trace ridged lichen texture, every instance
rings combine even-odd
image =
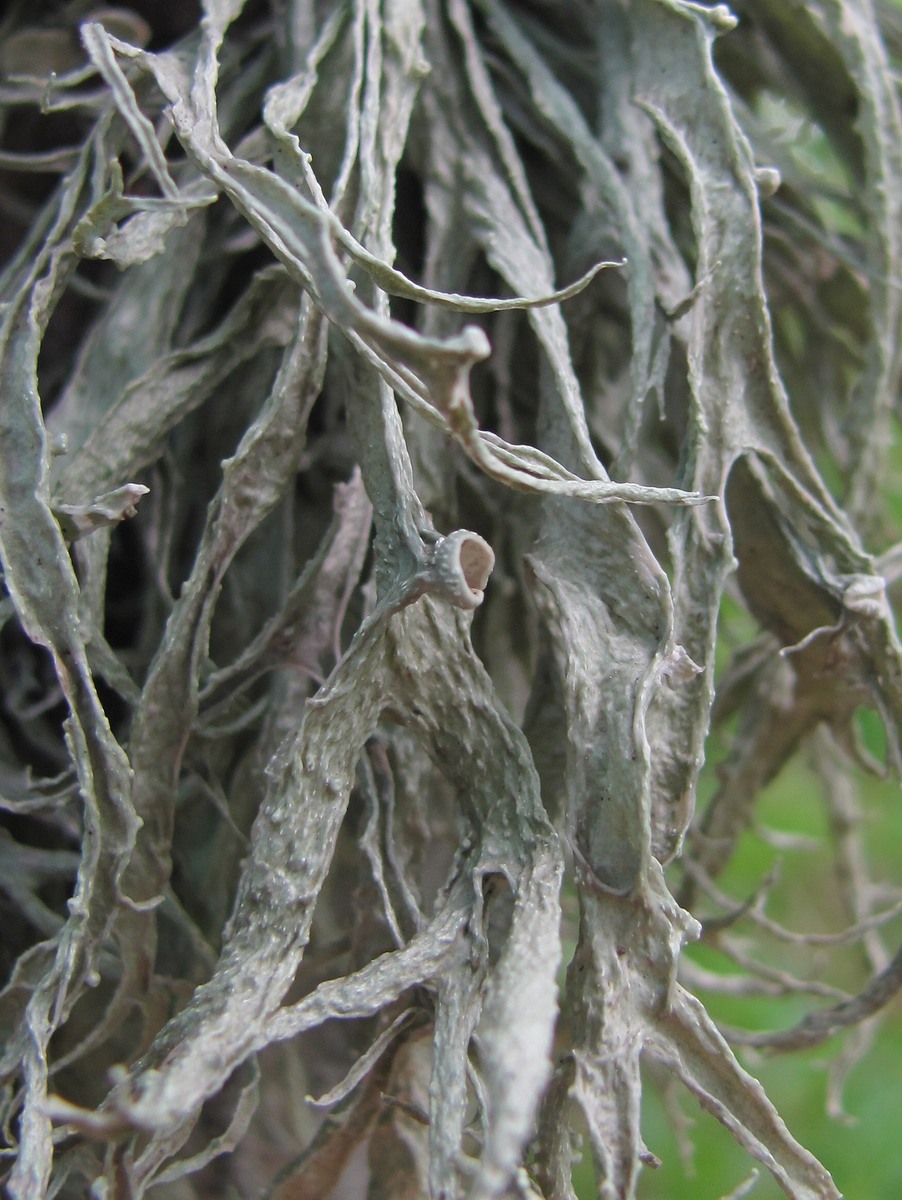
[[[843,1075],[867,1050],[902,981],[902,876],[869,836],[865,808],[896,803],[902,755],[902,658],[891,606],[902,563],[897,449],[902,291],[902,126],[898,95],[902,10],[869,0],[740,0],[730,7],[677,0],[176,0],[123,7],[10,2],[0,16],[0,1097],[0,1175],[11,1200],[268,1197],[272,1200],[563,1200],[651,1196],[657,1147],[642,1135],[649,1092],[663,1095],[681,1139],[697,1106],[719,1119],[748,1157],[732,1196],[775,1186],[794,1200],[831,1200],[841,1190],[754,1075],[763,1055],[828,1044],[827,1122],[841,1112]],[[797,768],[813,791],[814,831],[773,827],[772,781]],[[758,996],[758,1028],[728,1022],[721,1000]],[[774,851],[755,880],[734,870],[752,838]]]

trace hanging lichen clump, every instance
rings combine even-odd
[[[675,0],[554,4],[477,0],[207,1],[102,9],[74,0],[45,14],[15,2],[0,20],[0,205],[5,272],[0,279],[0,963],[5,1187],[12,1198],[170,1196],[572,1198],[580,1153],[603,1200],[629,1200],[655,1155],[640,1133],[643,1081],[680,1083],[795,1200],[839,1197],[829,1172],[788,1131],[740,1048],[802,1049],[852,1027],[828,1099],[838,1111],[843,1072],[868,1049],[876,1014],[902,984],[902,953],[887,948],[902,899],[859,819],[862,779],[902,768],[902,659],[887,592],[902,572],[888,484],[899,392],[902,255],[902,125],[891,49],[901,40],[898,10],[855,0],[704,5]],[[761,871],[752,896],[731,890],[730,868],[766,821],[763,790],[802,750],[820,781],[821,855],[807,873]],[[718,992],[773,998],[772,1024],[753,1032],[714,1024]],[[822,928],[805,928],[812,885],[829,895]],[[697,943],[730,965],[716,973],[686,950]],[[799,841],[773,829],[777,857]],[[707,747],[720,766],[699,783]],[[780,1017],[802,995],[802,1019]]]

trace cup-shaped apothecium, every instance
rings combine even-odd
[[[445,595],[448,600],[457,607],[465,609],[475,609],[482,603],[485,587],[495,563],[494,552],[485,540],[477,534],[466,530],[457,530],[438,541],[434,549],[431,563],[427,573],[431,587]]]

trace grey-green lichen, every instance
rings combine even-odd
[[[649,1154],[640,1131],[643,1061],[680,1081],[795,1200],[838,1198],[830,1173],[795,1140],[696,992],[713,982],[682,956],[700,935],[737,957],[748,982],[834,999],[798,1027],[752,1038],[787,1050],[868,1018],[897,991],[902,970],[877,933],[883,921],[855,832],[853,711],[868,706],[885,724],[889,768],[902,766],[902,660],[887,591],[899,573],[879,495],[900,391],[902,136],[890,14],[862,0],[701,5],[669,0],[547,5],[481,0],[204,1],[200,8],[95,9],[74,0],[41,23],[20,3],[0,19],[0,164],[19,231],[0,280],[1,855],[3,1176],[12,1199],[266,1194],[278,1200],[329,1196],[360,1145],[367,1145],[369,1196],[570,1198],[577,1141],[587,1143],[602,1200],[630,1200]],[[856,996],[742,959],[729,927],[742,919],[785,936],[758,900],[732,903],[716,888],[765,784],[804,742],[818,746],[837,844],[849,940],[861,940],[868,972]],[[718,622],[726,592],[760,628],[713,687]],[[739,721],[715,796],[693,815],[707,736],[734,713]],[[20,131],[44,120],[50,144],[22,148]]]

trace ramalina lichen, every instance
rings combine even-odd
[[[880,881],[858,821],[861,711],[883,723],[888,770],[901,767],[902,662],[888,595],[902,562],[881,500],[900,387],[902,124],[892,59],[899,18],[862,0],[744,0],[731,10],[674,0],[545,4],[498,0],[210,1],[96,9],[74,0],[44,15],[19,2],[0,19],[0,195],[6,263],[0,286],[1,809],[3,1174],[11,1198],[172,1196],[570,1198],[581,1143],[603,1200],[630,1200],[652,1155],[640,1133],[642,1066],[679,1081],[796,1200],[839,1197],[829,1172],[797,1142],[737,1054],[742,1043],[796,1050],[871,1018],[902,982],[882,927],[901,909],[896,881]],[[723,883],[743,834],[758,826],[761,790],[802,747],[814,748],[830,832],[828,930],[794,932],[766,912],[772,887],[789,915],[811,879],[764,877],[752,899]],[[814,997],[798,1026],[719,1030],[704,1005],[719,993]],[[707,738],[727,748],[713,797],[695,806]],[[683,952],[700,938],[734,964],[719,977]],[[854,967],[821,950],[853,947]]]

